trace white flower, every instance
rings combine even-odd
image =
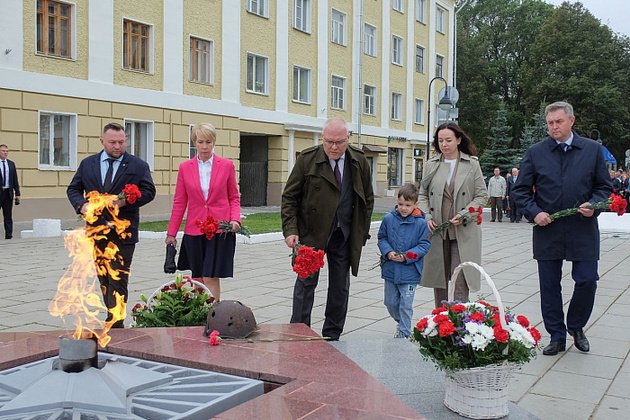
[[[426,328],[422,331],[422,335],[425,337],[432,337],[437,335],[438,333],[438,324],[434,322],[434,316],[428,316],[430,317],[426,317],[428,322]]]
[[[486,307],[486,306],[477,302],[468,302],[464,304],[469,312],[481,312],[485,311]],[[472,309],[476,309],[476,311],[470,310]]]
[[[533,348],[535,345],[535,341],[532,336],[530,332],[524,327],[520,324],[515,322],[510,322],[507,326],[507,330],[509,333],[510,339],[520,342],[528,348]]]
[[[462,341],[466,344],[471,345],[474,350],[479,350],[483,351],[487,346],[494,338],[494,329],[484,324],[480,324],[473,322],[465,322],[465,328],[467,332],[462,338]]]

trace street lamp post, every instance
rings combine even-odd
[[[437,76],[430,80],[428,87],[427,115],[427,130],[426,151],[426,155],[425,160],[429,160],[430,150],[431,128],[431,97],[432,99],[431,89],[434,81],[439,80],[443,81],[445,85],[445,93],[443,97],[439,99],[438,107],[444,110],[448,110],[452,109],[454,105],[449,96],[449,89],[448,82],[443,77]]]

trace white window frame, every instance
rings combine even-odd
[[[190,159],[194,158],[197,154],[196,147],[192,141],[192,129],[194,126],[194,124],[189,124],[189,128],[188,132],[189,136],[189,157]]]
[[[70,170],[76,170],[77,166],[77,146],[78,140],[77,136],[78,130],[78,118],[76,113],[68,113],[43,110],[39,110],[38,113],[38,170],[53,170],[57,171]],[[70,117],[68,139],[68,166],[54,165],[54,116]],[[44,164],[40,163],[41,159],[41,142],[42,128],[40,122],[43,115],[51,117],[48,122],[50,136],[49,140],[48,161],[52,163]]]
[[[268,4],[269,0],[246,0],[246,10],[250,13],[259,16],[267,18],[269,15],[269,11]]]
[[[416,3],[416,21],[423,24],[426,24],[426,14],[427,16],[426,9],[426,0],[417,0]]]
[[[442,8],[438,6],[437,8],[436,6],[436,31],[443,34],[445,33],[445,17],[446,11]]]
[[[393,10],[397,11],[401,13],[404,13],[404,0],[392,0],[392,6]]]
[[[402,121],[402,94],[397,92],[393,92],[391,97],[392,101],[391,108],[391,120],[396,121]]]
[[[363,91],[363,113],[367,115],[376,115],[376,88],[377,87],[365,84]],[[372,90],[371,94],[368,94],[368,88],[371,92]]]
[[[436,53],[435,72],[435,76],[444,77],[444,56],[437,54]]]
[[[403,184],[405,155],[404,157],[404,149],[400,148],[393,148],[388,148],[387,164],[388,162],[387,181],[389,188],[401,186]],[[393,166],[396,171],[396,183],[393,183],[391,176]],[[393,164],[392,160],[396,160]]]
[[[208,39],[190,34],[189,39],[189,81],[196,83],[200,83],[210,85],[214,84],[214,40]],[[197,40],[209,43],[210,46],[208,55],[207,72],[207,80],[193,79],[192,54],[192,46],[193,40]]]
[[[294,65],[293,68],[293,101],[298,103],[307,104],[311,104],[312,81],[312,73],[311,69],[302,66]],[[307,80],[306,92],[301,92],[300,88],[302,85],[300,83],[305,76]],[[297,84],[296,83],[296,74],[298,79]],[[296,92],[296,86],[298,87]]]
[[[424,100],[419,98],[415,98],[415,114],[414,123],[420,125],[424,125],[425,123],[425,102]]]
[[[346,42],[347,38],[346,34],[347,28],[347,14],[339,10],[333,8],[331,11],[331,42],[337,44],[341,45],[346,46]],[[337,17],[341,18],[341,21],[335,18]]]
[[[404,41],[402,37],[392,34],[392,64],[403,66]]]
[[[294,0],[293,27],[298,30],[307,33],[311,33],[311,0]]]
[[[254,94],[265,95],[269,95],[269,59],[268,57],[251,52],[248,51],[246,54],[246,92]],[[265,65],[264,68],[265,75],[264,76],[264,89],[261,91],[256,89],[256,63],[258,59],[264,60]],[[250,55],[253,59],[252,78],[252,88],[248,87],[249,73],[250,72],[249,65],[249,59]]]
[[[345,96],[346,83],[346,79],[343,77],[335,75],[331,75],[331,108],[340,110],[344,110],[346,105],[345,101],[346,95]],[[342,86],[335,86],[334,84],[335,80],[340,81]]]
[[[426,49],[422,45],[416,44],[415,55],[415,72],[420,73],[425,73],[425,67]],[[422,50],[422,59],[419,67],[418,64],[418,49]]]
[[[127,124],[132,124],[131,135],[127,135],[127,144],[126,151],[130,154],[135,156],[145,161],[149,166],[151,171],[153,171],[154,161],[154,121],[150,120],[130,119],[124,119],[123,126],[125,129],[125,133],[127,133]],[[134,153],[134,149],[137,142],[133,134],[134,133],[133,126],[136,124],[146,124],[146,157],[140,156]]]
[[[378,40],[377,39],[378,33],[376,27],[368,23],[364,23],[364,54],[375,57],[377,56],[377,44]],[[370,31],[367,31],[369,27]]]

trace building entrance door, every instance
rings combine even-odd
[[[241,206],[246,207],[267,206],[268,160],[268,138],[264,136],[241,135],[240,142],[240,183],[239,188],[241,195]]]

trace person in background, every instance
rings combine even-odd
[[[506,180],[500,175],[500,168],[496,167],[493,172],[494,174],[488,181],[488,193],[490,197],[491,209],[491,222],[495,222],[498,215],[498,222],[502,222],[503,212],[503,201],[506,196]]]
[[[390,315],[397,322],[395,338],[408,338],[412,332],[413,305],[416,287],[420,283],[423,266],[424,255],[428,252],[431,243],[429,239],[430,231],[422,213],[417,207],[418,193],[417,187],[409,182],[400,188],[397,195],[397,204],[394,210],[385,215],[378,232],[378,246],[382,255],[381,274],[385,282],[384,291],[384,303]]]
[[[513,222],[519,223],[522,218],[521,212],[518,207],[511,194],[512,190],[518,179],[519,172],[519,168],[512,168],[511,176],[507,181],[507,198],[509,199],[510,217],[510,222],[515,223]]]
[[[287,246],[293,250],[298,243],[326,251],[329,284],[322,335],[334,341],[339,339],[344,327],[347,313],[350,283],[349,271],[357,277],[362,249],[368,239],[374,200],[370,166],[363,152],[349,144],[349,133],[345,120],[337,117],[326,120],[322,132],[323,144],[305,149],[300,153],[290,174],[282,195],[281,213],[283,232]],[[304,323],[310,327],[315,292],[319,277],[319,271],[305,279],[297,277],[294,288],[291,323]]]
[[[214,153],[216,142],[216,130],[210,123],[195,124],[191,131],[191,138],[197,150],[195,157],[180,164],[165,244],[176,246],[177,242],[176,237],[185,213],[187,211],[185,227],[177,265],[178,270],[191,270],[192,278],[199,279],[206,285],[217,302],[221,300],[220,278],[233,277],[236,242],[236,234],[240,229],[240,197],[236,181],[236,171],[232,161],[218,156]],[[228,232],[220,232],[208,239],[197,223],[205,221],[210,214],[217,221],[228,221],[231,228]]]
[[[577,135],[572,129],[575,119],[573,108],[568,102],[555,102],[546,107],[545,112],[549,136],[529,148],[521,162],[519,179],[513,189],[512,194],[523,215],[537,225],[533,230],[533,257],[538,263],[541,309],[545,327],[550,336],[550,343],[543,350],[543,355],[555,355],[565,350],[567,332],[573,337],[576,348],[584,353],[590,351],[590,344],[583,330],[589,320],[594,304],[598,278],[598,262],[600,251],[600,238],[597,218],[599,211],[588,208],[589,204],[607,200],[612,192],[612,184],[601,147],[597,142]],[[563,276],[562,267],[565,260],[572,262],[571,275],[575,283],[565,319],[561,280]],[[578,214],[551,221],[550,215],[558,211],[575,207],[579,207]]]
[[[16,167],[15,163],[8,159],[9,149],[6,144],[0,144],[0,207],[2,210],[5,235],[5,239],[12,239],[13,235],[13,225],[12,212],[15,199],[15,205],[19,205],[21,196]]]
[[[126,152],[127,139],[124,127],[117,123],[112,122],[104,126],[100,140],[103,147],[102,151],[82,160],[76,173],[67,188],[67,196],[72,206],[79,215],[86,215],[89,204],[85,194],[94,191],[103,194],[119,195],[128,183],[137,186],[142,196],[132,203],[128,203],[126,198],[115,198],[103,211],[100,217],[93,223],[88,223],[88,233],[95,227],[108,226],[115,216],[115,207],[119,209],[118,218],[127,220],[131,223],[128,229],[129,236],[120,237],[115,229],[111,229],[95,242],[95,262],[97,266],[103,263],[102,255],[108,255],[105,251],[110,243],[116,245],[118,258],[111,261],[111,267],[119,272],[119,279],[111,275],[109,270],[101,268],[99,277],[105,305],[109,310],[117,305],[115,292],[124,297],[125,304],[128,299],[128,289],[129,273],[136,244],[138,241],[139,209],[154,199],[156,192],[149,166],[146,162]],[[123,321],[120,320],[113,324],[112,328],[124,328]],[[112,320],[112,315],[108,312],[107,321]]]
[[[442,302],[447,299],[447,284],[451,277],[454,269],[463,261],[481,262],[481,228],[475,222],[464,224],[464,217],[469,211],[469,207],[477,208],[485,205],[488,200],[488,194],[477,156],[477,147],[461,127],[454,123],[445,123],[438,127],[433,138],[433,146],[439,153],[427,161],[423,170],[419,199],[419,207],[425,214],[431,233],[442,223],[447,221],[451,223],[443,234],[435,234],[431,236],[431,247],[425,258],[421,286],[434,288],[435,307],[441,306]],[[470,291],[480,290],[480,274],[472,268],[466,266],[458,278],[455,289],[455,299],[463,302],[468,301]]]

